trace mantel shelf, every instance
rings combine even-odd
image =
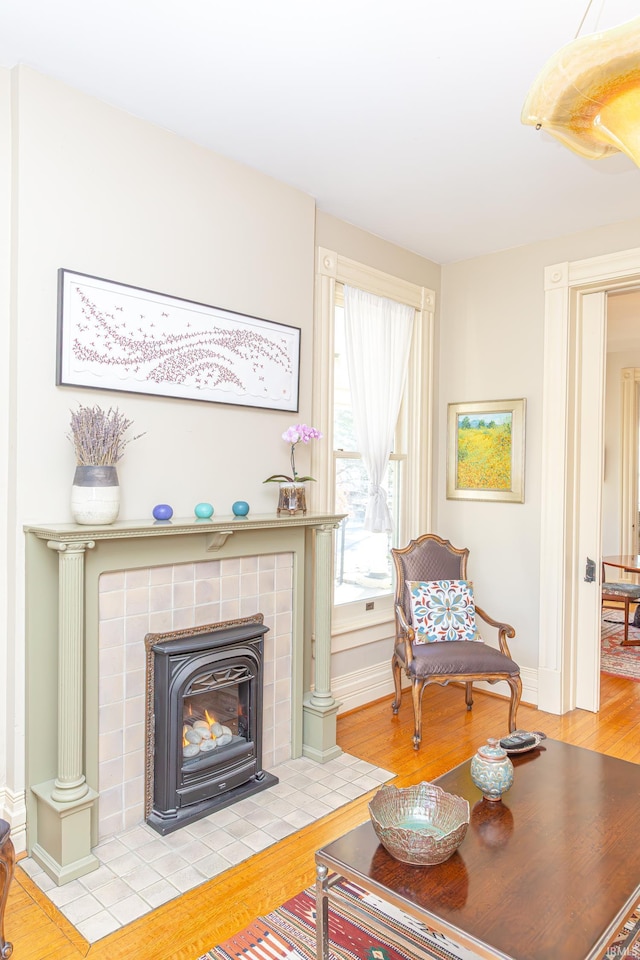
[[[71,523],[26,524],[23,531],[45,540],[52,540],[62,544],[83,541],[108,540],[200,534],[211,534],[209,549],[213,551],[220,549],[230,535],[237,532],[288,527],[308,527],[337,526],[345,514],[308,513],[291,515],[266,514],[243,517],[228,515],[209,519],[187,518],[172,519],[168,521],[138,520],[121,521],[106,525],[82,525]]]

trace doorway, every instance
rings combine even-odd
[[[640,290],[634,289],[629,291],[614,292],[608,297],[607,336],[607,396],[606,407],[607,469],[605,476],[604,520],[605,526],[604,553],[640,554],[638,519],[639,436],[640,426],[639,410],[640,392]],[[614,522],[617,523],[615,540],[610,534],[607,538],[607,525],[612,534]],[[619,512],[614,520],[614,508]]]
[[[600,611],[599,559],[602,555],[602,483],[604,463],[604,390],[607,296],[640,285],[640,248],[611,255],[553,265],[545,270],[545,365],[543,395],[543,443],[542,472],[540,636],[539,648],[538,707],[559,714],[579,707],[597,712],[599,703]],[[596,560],[596,579],[590,581],[586,570],[588,558]]]

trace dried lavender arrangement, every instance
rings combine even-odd
[[[141,434],[125,439],[124,434],[134,424],[116,409],[110,408],[106,413],[98,406],[89,407],[80,405],[76,411],[71,411],[71,432],[67,435],[73,444],[78,465],[114,465],[122,458],[126,445],[145,434]]]

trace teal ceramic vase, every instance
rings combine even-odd
[[[514,769],[505,749],[501,747],[498,739],[488,738],[486,745],[480,747],[471,761],[470,775],[474,783],[482,792],[484,798],[491,801],[499,801],[504,793],[509,790],[513,782]]]

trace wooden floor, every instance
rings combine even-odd
[[[314,882],[314,853],[319,847],[367,819],[367,795],[257,855],[246,862],[90,946],[18,868],[10,893],[5,920],[5,937],[14,943],[14,960],[108,960],[193,960],[257,916],[265,913]],[[489,694],[476,693],[473,711],[466,713],[463,689],[430,687],[424,692],[424,747],[414,752],[410,737],[412,725],[410,697],[406,694],[398,717],[392,715],[388,698],[338,719],[338,742],[345,751],[396,773],[398,786],[430,780],[471,756],[489,735],[506,735],[507,702]],[[598,715],[579,710],[558,717],[521,705],[518,716],[519,728],[544,731],[548,736],[637,763],[640,763],[640,683],[602,675],[601,695],[602,709]]]

